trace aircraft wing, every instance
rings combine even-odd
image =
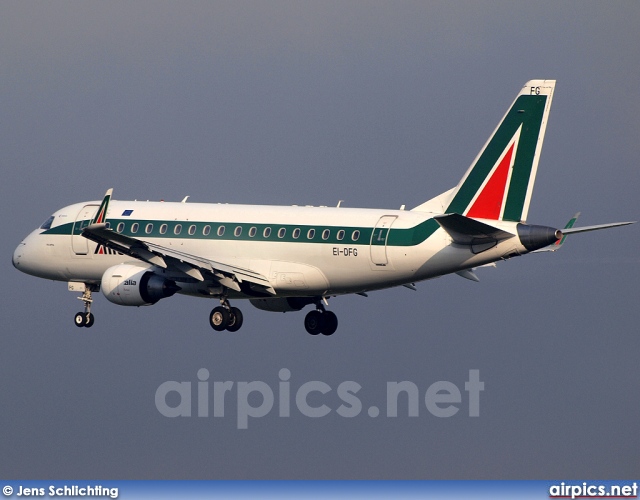
[[[120,234],[106,227],[105,223],[94,223],[85,228],[82,233],[85,238],[113,249],[124,254],[162,268],[178,272],[198,281],[204,281],[207,277],[216,281],[226,287],[240,292],[245,283],[255,291],[262,292],[275,295],[275,291],[265,276],[248,269],[226,264],[176,250]]]

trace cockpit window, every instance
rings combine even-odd
[[[40,227],[40,229],[47,230],[51,229],[52,223],[53,222],[55,217],[52,214]]]

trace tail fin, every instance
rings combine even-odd
[[[527,82],[500,123],[457,186],[448,196],[443,206],[446,213],[456,213],[472,218],[521,222],[526,221],[553,94],[556,80],[533,80]],[[420,210],[428,202],[415,209]]]
[[[113,188],[107,189],[107,191],[99,208],[91,222],[91,224],[100,223],[105,223],[106,221],[108,206],[113,192]]]

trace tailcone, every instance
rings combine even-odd
[[[563,235],[561,230],[547,226],[533,225],[529,225],[521,223],[517,225],[517,232],[521,243],[530,252],[540,249],[553,244],[557,241],[561,239]]]

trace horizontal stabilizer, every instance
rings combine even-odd
[[[467,217],[454,213],[433,217],[436,221],[451,237],[454,243],[471,247],[474,253],[479,253],[495,246],[498,242],[515,236],[515,235],[500,229]]]
[[[581,213],[577,213],[567,224],[563,229],[557,231],[558,240],[551,244],[542,248],[533,251],[537,252],[557,251],[565,242],[567,235],[580,233],[628,225],[635,223],[636,222],[622,222],[579,227],[573,227],[578,218]]]
[[[621,222],[588,226],[573,228],[562,229],[561,231],[563,235],[593,231],[603,229],[622,226],[629,225],[635,223],[635,220],[630,222]]]

